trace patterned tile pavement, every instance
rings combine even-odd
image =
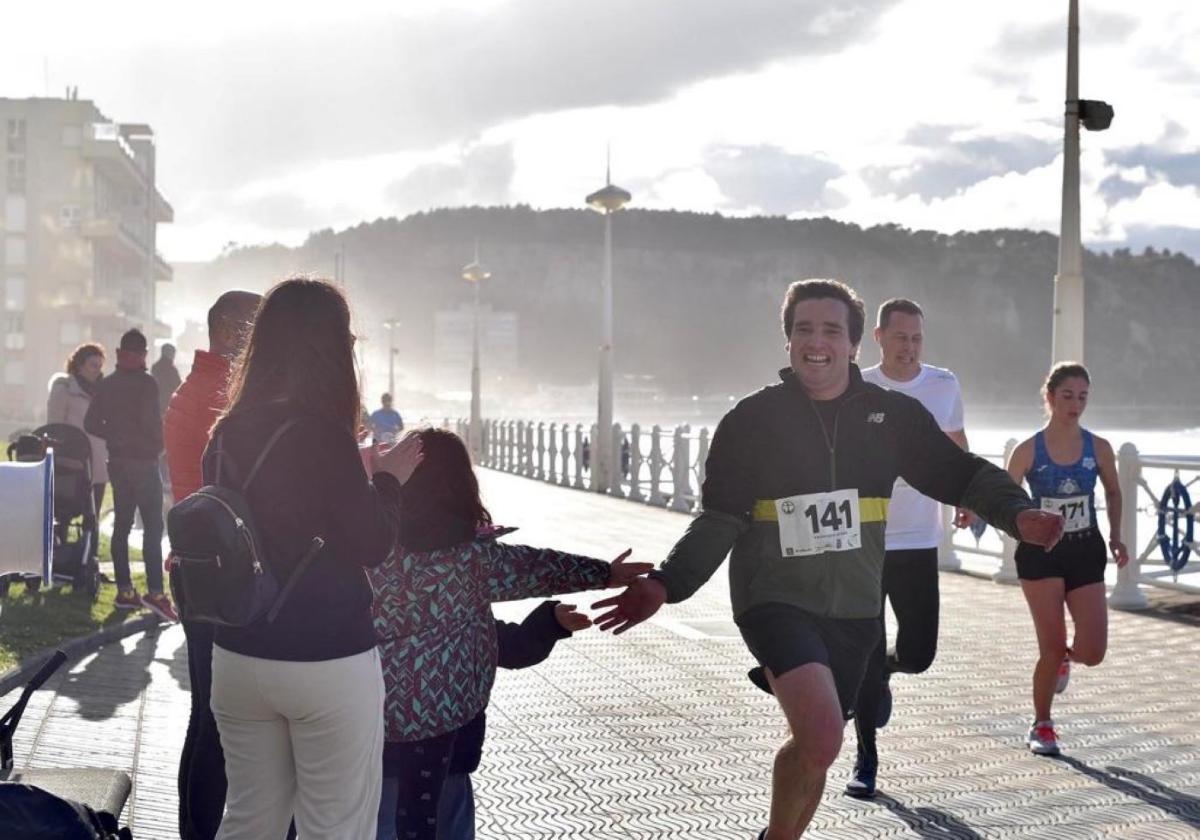
[[[1200,626],[1149,615],[1112,613],[1108,659],[1096,669],[1078,669],[1055,711],[1067,756],[1059,760],[1034,758],[1020,744],[1029,722],[1028,682],[1035,652],[1032,629],[1019,590],[960,575],[941,576],[943,624],[938,660],[926,675],[895,678],[896,711],[881,739],[881,797],[869,803],[840,795],[854,756],[852,728],[809,835],[815,838],[1200,838],[1200,706],[1195,704]],[[784,725],[770,698],[756,691],[743,676],[751,661],[730,621],[724,569],[694,599],[660,612],[661,619],[615,639],[590,630],[564,643],[538,668],[500,674],[494,694],[483,764],[476,778],[480,838],[510,838],[752,838],[764,823],[772,752],[784,738]],[[136,786],[126,814],[139,838],[175,837],[175,769],[187,716],[185,649],[178,627],[116,643],[77,663],[35,696],[17,739],[17,764],[116,766],[132,772]],[[522,529],[508,539],[608,557],[631,545],[637,558],[659,561],[687,523],[686,516],[483,470],[483,492],[498,522]],[[518,619],[533,603],[498,606],[501,617]]]

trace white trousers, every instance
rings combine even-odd
[[[298,836],[306,840],[361,840],[375,836],[382,772],[384,686],[378,650],[374,649],[350,657],[316,662],[294,662],[249,657],[215,647],[213,652],[211,708],[216,719],[224,753],[228,788],[225,813],[217,836],[219,840],[282,840],[294,815]]]

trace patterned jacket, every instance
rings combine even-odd
[[[433,737],[461,727],[486,707],[497,668],[497,639],[491,603],[602,588],[611,574],[608,562],[547,549],[502,544],[486,538],[426,552],[399,552],[382,565],[367,571],[374,593],[373,612],[387,691],[385,706],[386,741],[407,742]]]

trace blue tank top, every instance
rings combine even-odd
[[[1080,459],[1071,465],[1061,465],[1051,460],[1046,446],[1043,432],[1039,431],[1034,438],[1034,461],[1026,477],[1034,503],[1043,509],[1052,510],[1061,514],[1067,519],[1067,535],[1097,527],[1094,496],[1098,472],[1092,433],[1081,428],[1083,445]]]

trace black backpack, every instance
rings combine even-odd
[[[273,622],[296,583],[324,546],[323,538],[314,537],[308,550],[286,583],[282,586],[258,538],[251,511],[245,497],[250,486],[276,443],[297,421],[292,419],[282,425],[267,442],[246,478],[236,490],[222,485],[222,471],[237,473],[236,467],[223,451],[219,435],[214,442],[217,447],[215,481],[183,499],[170,509],[167,518],[167,529],[175,564],[172,571],[172,581],[181,616],[184,620],[206,622],[222,626],[243,627],[264,617]]]

